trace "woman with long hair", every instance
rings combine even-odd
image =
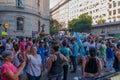
[[[82,77],[85,78],[96,78],[100,76],[102,69],[102,63],[101,62],[97,56],[97,52],[95,48],[94,47],[90,47],[89,52],[90,55],[89,55],[83,59],[82,68]]]

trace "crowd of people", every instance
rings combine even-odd
[[[81,68],[81,70],[82,76],[81,74],[82,79],[89,78],[89,79],[93,78],[97,78],[100,77],[102,72],[104,71],[109,72],[113,70],[113,68],[116,72],[120,70],[120,44],[119,40],[111,39],[106,39],[106,40],[94,38],[85,38],[80,41],[82,42],[79,42],[77,38],[73,37],[66,37],[58,38],[50,36],[48,37],[36,39],[32,38],[20,38],[12,39],[8,38],[7,40],[4,36],[0,41],[0,79],[3,80],[39,80],[43,78],[41,77],[46,77],[50,80],[68,80],[68,74],[71,69],[71,73],[77,74],[77,67]],[[78,63],[80,62],[81,64]]]

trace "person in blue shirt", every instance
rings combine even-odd
[[[78,50],[78,45],[75,38],[73,38],[71,42],[72,42],[73,46],[72,50],[72,54],[71,58],[73,65],[73,71],[70,72],[75,73],[76,73],[77,67],[77,62]]]
[[[42,40],[40,40],[39,43],[39,45],[37,49],[37,53],[41,56],[42,60],[43,68],[45,67],[47,56],[48,58],[48,51],[49,50],[45,49],[44,45],[44,41]]]
[[[106,67],[109,72],[113,67],[113,65],[114,53],[112,49],[112,45],[113,44],[107,43],[107,47],[106,52],[107,63]]]

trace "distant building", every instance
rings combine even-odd
[[[105,20],[106,23],[118,21],[120,20],[120,0],[61,0],[61,2],[60,2],[55,6],[52,8],[51,7],[51,12],[50,10],[52,17],[52,18],[57,20],[61,23],[64,22],[66,26],[64,27],[68,27],[68,22],[75,18],[77,18],[82,14],[86,13],[91,16],[92,16],[93,20],[93,25],[99,24],[98,23],[98,21],[102,19]]]
[[[32,34],[39,32],[40,32],[44,29],[45,32],[48,33],[49,33],[50,16],[49,9],[49,0],[0,0],[0,24],[1,24],[3,25],[0,28],[2,30],[4,30],[4,28],[2,27],[5,23],[8,23],[9,25],[9,29],[8,27],[7,31],[10,36],[32,36]],[[42,27],[40,26],[43,26],[43,28]]]

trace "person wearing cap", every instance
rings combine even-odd
[[[21,62],[20,66],[17,68],[12,64],[13,58],[14,57],[12,52],[10,51],[4,51],[2,54],[1,59],[2,57],[2,63],[3,63],[1,67],[1,71],[2,73],[1,74],[2,80],[19,80],[19,76],[21,72],[25,66],[25,61],[23,62]]]
[[[44,48],[44,42],[45,41],[41,40],[39,41],[39,45],[37,49],[37,53],[41,56],[42,60],[42,63],[44,69],[45,63],[45,62],[48,56],[48,52],[47,49]]]

